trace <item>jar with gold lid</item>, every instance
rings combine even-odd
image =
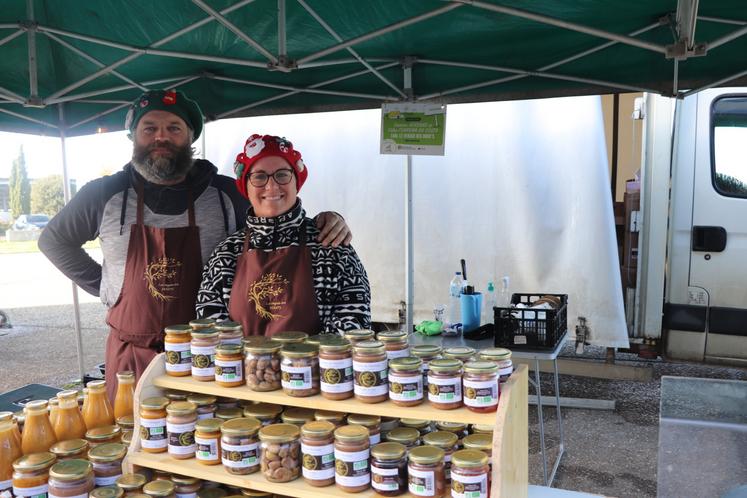
[[[171,390],[165,390],[164,395],[170,402],[177,401],[187,401],[189,393],[183,391]]]
[[[354,493],[369,489],[371,480],[370,467],[370,454],[369,433],[365,427],[357,425],[347,425],[334,430],[335,483],[338,488],[345,492]]]
[[[263,338],[262,337],[250,344],[245,342],[244,348],[245,354],[244,362],[246,381],[247,386],[253,391],[260,392],[266,392],[281,389],[281,384],[280,351],[284,345],[281,343]]]
[[[280,416],[283,410],[283,406],[267,403],[260,403],[252,405],[246,405],[243,410],[243,417],[253,417],[260,421],[263,426],[278,423],[280,420]]]
[[[430,446],[434,446],[444,450],[444,466],[445,478],[447,485],[450,481],[450,473],[452,454],[457,450],[458,436],[452,432],[444,431],[434,431],[423,436],[422,439],[423,445]]]
[[[243,347],[239,344],[221,343],[216,347],[215,368],[215,380],[216,384],[222,387],[236,387],[244,384],[243,364],[244,362]]]
[[[243,415],[243,410],[240,408],[224,408],[216,410],[215,414],[215,418],[222,419],[220,420],[227,421],[236,418],[241,418]]]
[[[243,403],[251,403],[250,401],[244,400],[240,400],[236,398],[224,397],[217,397],[216,405],[218,409],[225,408],[238,408],[242,407],[240,401]]]
[[[172,458],[181,459],[186,459],[194,457],[196,446],[194,439],[195,426],[197,420],[196,405],[187,401],[188,402],[173,402],[166,407],[167,417],[168,453]]]
[[[262,491],[243,488],[241,490],[241,495],[245,497],[256,498],[272,498],[273,494],[268,492]]]
[[[394,429],[400,426],[400,422],[399,418],[393,417],[381,417],[380,427],[381,433],[385,433]]]
[[[332,485],[335,481],[335,456],[333,431],[337,428],[329,421],[312,421],[304,424],[301,428],[301,450],[302,472],[303,479],[312,486],[319,487]]]
[[[379,341],[363,341],[354,344],[353,351],[354,395],[359,401],[367,403],[378,403],[388,400],[388,362],[385,348],[383,343]]]
[[[195,331],[215,328],[216,320],[209,318],[203,319],[194,319],[189,322],[189,326]]]
[[[445,359],[435,359],[430,362],[428,376],[428,399],[431,406],[438,409],[449,410],[458,408],[462,406],[462,362],[459,360],[443,358]]]
[[[216,323],[214,327],[219,333],[219,343],[224,344],[236,344],[242,346],[243,332],[241,324],[235,321],[225,320]]]
[[[50,497],[58,498],[85,498],[95,488],[93,469],[92,464],[84,459],[69,459],[64,461],[55,463],[49,470],[48,492]]]
[[[202,487],[202,481],[198,478],[176,475],[172,475],[171,480],[175,486],[175,494],[177,498],[197,498],[197,493]]]
[[[48,402],[44,400],[35,400],[27,403],[24,409],[26,417],[21,442],[24,455],[42,452],[46,452],[57,440],[53,427],[49,421],[48,412]]]
[[[262,473],[269,482],[287,482],[298,478],[300,474],[300,428],[292,424],[275,424],[263,427],[259,430],[260,448],[260,460]]]
[[[465,363],[472,360],[476,353],[476,351],[474,348],[466,346],[459,346],[443,349],[442,354],[443,358],[450,359],[454,359],[459,360]]]
[[[481,350],[478,354],[478,359],[485,361],[494,361],[498,366],[499,381],[502,383],[508,380],[513,371],[512,354],[510,350],[503,348],[489,348]]]
[[[378,341],[384,343],[388,360],[410,356],[410,350],[406,332],[399,330],[392,330],[379,332],[376,337]]]
[[[455,452],[452,456],[451,479],[452,498],[486,498],[489,496],[490,476],[490,470],[487,456],[483,451],[465,449]]]
[[[90,449],[88,453],[88,460],[92,463],[96,486],[105,486],[114,485],[116,481],[122,474],[122,462],[127,452],[127,447],[120,443],[105,443]]]
[[[423,387],[424,391],[427,391],[427,379],[430,361],[441,357],[442,347],[434,344],[422,344],[410,347],[411,355],[420,358],[422,362],[421,369],[423,380]]]
[[[139,473],[131,473],[129,474],[124,474],[115,481],[115,485],[128,495],[132,493],[142,493],[142,488],[148,481],[145,476]]]
[[[332,336],[332,334],[315,334],[307,337],[304,341],[304,343],[311,344],[317,346],[318,348],[320,344],[322,340],[322,339],[328,336]]]
[[[491,424],[471,424],[469,428],[470,434],[477,434],[488,433],[492,436],[495,427]]]
[[[170,401],[165,397],[157,396],[147,398],[141,401],[139,417],[140,421],[140,440],[142,451],[150,453],[161,453],[167,451],[168,441],[166,426],[167,424],[166,419],[167,417],[166,408]]]
[[[123,490],[114,485],[110,486],[100,487],[93,489],[89,494],[89,498],[123,498],[124,494]],[[128,498],[147,498],[147,495],[140,493],[133,493],[129,495],[128,494]]]
[[[192,328],[188,325],[183,325],[173,325],[165,327],[164,350],[165,371],[167,375],[180,377],[191,375],[192,356],[190,344]]]
[[[439,498],[445,494],[446,486],[444,468],[444,450],[433,446],[421,446],[410,450],[408,457],[408,488],[411,494],[417,496]]]
[[[346,414],[339,412],[323,410],[315,410],[314,413],[314,420],[319,421],[326,421],[331,423],[336,427],[344,426]]]
[[[384,434],[384,440],[387,442],[396,442],[404,445],[408,451],[420,445],[420,434],[418,430],[410,427],[398,427]]]
[[[467,424],[459,422],[452,422],[438,421],[435,425],[436,431],[444,431],[451,432],[457,435],[458,439],[456,449],[461,449],[461,440],[469,434],[467,428]]]
[[[371,449],[371,483],[373,488],[376,493],[382,496],[397,496],[406,492],[408,487],[407,464],[407,450],[405,446],[399,443],[389,442],[374,445]]]
[[[219,419],[213,418],[209,419],[198,420],[195,425],[195,442],[196,446],[195,457],[199,463],[207,465],[216,465],[221,463],[221,451],[220,447],[221,427],[223,421]]]
[[[129,413],[131,414],[121,416],[116,419],[116,425],[120,426],[123,433],[127,431],[134,431],[134,417],[133,413]]]
[[[292,344],[299,344],[304,342],[308,338],[308,334],[304,332],[298,331],[284,331],[273,334],[270,339],[274,341],[283,345]]]
[[[400,421],[400,427],[406,427],[413,428],[419,431],[421,437],[431,432],[432,430],[431,422],[429,420],[419,419],[406,418],[402,418]]]
[[[492,454],[492,445],[493,433],[481,433],[479,434],[473,434],[466,437],[462,441],[464,449],[480,450],[486,453],[489,459],[489,464],[492,464],[491,458]]]
[[[498,378],[498,368],[497,364],[491,361],[475,361],[466,363],[464,367],[463,382],[464,403],[469,410],[479,413],[484,413],[496,411],[498,406],[500,390]]]
[[[312,409],[297,407],[287,407],[281,415],[281,419],[282,423],[292,424],[301,426],[308,422],[315,420],[315,413]]]
[[[221,431],[221,460],[225,469],[229,474],[240,475],[245,475],[256,472],[259,468],[259,447],[257,435],[261,427],[260,421],[255,418],[249,417],[245,418],[237,418],[224,422]]]
[[[393,404],[400,406],[414,406],[423,403],[423,388],[421,368],[422,360],[416,357],[411,356],[389,359],[389,371],[388,375],[389,389],[389,398]]]
[[[196,405],[197,419],[200,420],[204,419],[215,418],[217,397],[213,395],[201,394],[191,394],[185,399],[188,401]]]
[[[367,329],[355,329],[343,332],[343,337],[349,341],[353,345],[365,341],[370,341],[375,339],[375,334],[373,330]]]
[[[12,483],[13,495],[17,497],[31,497],[39,495],[46,496],[48,492],[49,469],[56,463],[56,456],[49,452],[40,452],[22,456],[13,462],[13,468]]]
[[[381,441],[381,417],[373,415],[361,414],[349,414],[347,418],[347,423],[351,425],[360,425],[366,428],[369,432],[369,444],[371,447],[377,444]]]
[[[155,480],[157,481],[152,481],[144,485],[143,489],[143,493],[154,498],[175,498],[175,486],[173,482],[165,480]]]
[[[335,400],[347,399],[353,396],[353,374],[352,345],[347,339],[337,336],[330,335],[319,342],[319,359],[321,390],[322,396],[328,399]]]
[[[213,381],[215,378],[215,364],[216,348],[218,345],[218,331],[213,328],[204,328],[191,331],[191,346],[192,361],[191,374],[194,379],[200,381]]]
[[[117,425],[105,425],[88,430],[85,434],[85,437],[91,448],[95,447],[101,444],[112,443],[117,443],[121,442],[121,437],[122,429]]]
[[[56,443],[50,448],[50,452],[56,456],[58,461],[70,459],[85,459],[89,448],[89,445],[87,441],[83,439],[72,439]]]
[[[57,393],[57,405],[54,418],[50,413],[50,422],[53,428],[58,441],[83,438],[86,432],[86,426],[77,401],[78,393],[74,390],[66,390]]]
[[[320,393],[319,367],[318,348],[310,344],[300,343],[291,343],[284,345],[280,352],[281,356],[281,383],[284,393],[289,396],[298,397],[307,397]]]

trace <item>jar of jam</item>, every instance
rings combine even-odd
[[[222,462],[225,469],[229,474],[240,475],[246,475],[259,470],[259,452],[257,435],[261,427],[261,423],[254,417],[232,419],[223,423],[221,440],[222,454]]]
[[[194,319],[189,322],[190,327],[195,331],[214,328],[216,324],[216,320],[209,318],[205,318],[203,319]]]
[[[280,416],[283,410],[283,406],[267,403],[259,403],[257,404],[245,406],[243,410],[243,416],[256,418],[263,426],[275,424],[280,421]]]
[[[197,498],[197,492],[202,488],[202,481],[196,478],[184,476],[172,475],[171,480],[174,484],[176,498]]]
[[[494,362],[484,361],[476,361],[465,364],[464,369],[463,381],[464,403],[468,409],[474,412],[481,413],[492,412],[497,410],[500,390],[498,379],[498,367]]]
[[[127,447],[120,443],[105,443],[89,450],[88,455],[88,460],[92,463],[96,486],[107,486],[114,485],[116,481],[122,474],[122,462],[127,452]]]
[[[442,353],[443,358],[460,360],[463,363],[465,363],[472,360],[476,353],[476,349],[466,346],[461,346],[457,347],[453,347],[444,349]]]
[[[129,495],[133,493],[141,493],[143,487],[148,481],[146,477],[139,473],[132,473],[128,474],[124,474],[115,481],[115,485],[125,493]]]
[[[49,469],[56,463],[56,456],[49,452],[39,452],[25,455],[14,461],[12,465],[14,470],[12,477],[13,496],[17,497],[30,497],[39,496],[46,497],[48,492]]]
[[[280,350],[282,349],[282,344],[274,341],[269,340],[263,339],[252,344],[245,344],[244,348],[245,352],[245,368],[246,382],[251,391],[264,392],[276,390],[281,388]]]
[[[370,341],[375,339],[375,334],[373,330],[365,329],[357,329],[353,330],[349,330],[344,332],[343,336],[354,346],[360,342],[366,341]]]
[[[422,360],[412,356],[394,358],[389,361],[389,372],[388,376],[389,388],[389,398],[395,405],[402,406],[414,406],[423,403],[423,389],[421,368]]]
[[[49,470],[48,492],[50,497],[58,498],[87,498],[88,494],[94,489],[95,484],[92,464],[84,459],[71,459],[55,463]]]
[[[308,338],[308,334],[304,332],[298,331],[282,331],[284,332],[279,332],[271,336],[271,340],[275,341],[282,344],[284,346],[288,344],[299,344],[304,342]]]
[[[304,424],[301,428],[302,477],[310,486],[320,487],[332,485],[335,481],[335,457],[333,432],[336,428],[332,423],[325,421],[312,421]]]
[[[289,396],[298,397],[307,397],[320,393],[319,365],[318,350],[314,345],[299,343],[291,343],[283,346],[281,350],[281,383],[284,393]]]
[[[140,404],[140,437],[141,447],[144,452],[153,453],[161,453],[167,451],[168,441],[166,426],[166,407],[169,403],[169,399],[165,397],[150,397],[143,400]]]
[[[510,350],[503,348],[490,348],[479,351],[478,359],[484,361],[494,361],[498,366],[499,381],[502,383],[507,381],[513,371],[512,354]]]
[[[354,392],[355,398],[362,402],[369,403],[378,403],[388,400],[388,362],[385,348],[383,343],[379,341],[363,341],[354,345],[353,352]]]
[[[88,494],[89,498],[121,498],[124,496],[124,492],[116,486],[106,486],[103,487],[96,488]],[[127,498],[148,498],[147,495],[140,493],[131,493]]]
[[[458,422],[448,422],[438,421],[435,426],[437,431],[444,431],[451,432],[457,435],[458,439],[456,449],[461,449],[462,439],[468,435],[467,424]]]
[[[444,464],[445,478],[447,485],[450,481],[450,472],[452,455],[456,450],[458,439],[457,435],[451,432],[443,431],[435,431],[423,436],[422,441],[425,446],[434,446],[444,450]]]
[[[288,407],[282,412],[281,419],[282,423],[293,424],[301,427],[306,423],[315,420],[315,415],[313,410],[305,408],[295,407]]]
[[[429,402],[434,408],[448,410],[455,409],[462,406],[462,368],[463,364],[460,360],[448,359],[435,359],[430,362],[430,369],[428,375],[428,398]]]
[[[375,445],[371,449],[371,480],[372,486],[376,493],[382,496],[397,496],[403,494],[407,491],[408,485],[406,447],[402,444],[390,442],[386,442]]]
[[[72,459],[85,459],[89,448],[88,442],[83,439],[72,439],[56,443],[50,448],[50,452],[56,456],[58,462],[63,460]]]
[[[173,325],[165,328],[164,348],[165,370],[166,374],[172,376],[187,376],[191,375],[192,359],[191,347],[190,345],[192,328],[188,325]]]
[[[217,400],[216,396],[203,394],[191,394],[185,399],[188,401],[196,405],[197,420],[215,418],[216,408],[217,410],[216,400]]]
[[[488,457],[483,451],[469,450],[466,449],[455,452],[452,456],[451,479],[452,498],[487,498],[489,494],[489,474]]]
[[[207,465],[216,465],[221,463],[221,449],[220,444],[222,420],[214,418],[208,419],[198,420],[195,425],[195,433],[194,438],[196,446],[195,457],[199,463]]]
[[[175,486],[173,482],[166,480],[158,480],[147,483],[143,488],[143,493],[154,498],[175,498]]]
[[[217,322],[214,327],[219,333],[219,343],[224,344],[234,344],[242,346],[243,334],[243,330],[241,324],[237,322],[227,320],[225,321]]]
[[[236,387],[244,384],[243,365],[244,361],[243,352],[243,347],[238,344],[229,344],[221,343],[216,347],[215,370],[215,380],[216,384],[222,387]]]
[[[349,414],[346,422],[351,425],[360,425],[369,430],[369,443],[371,447],[379,443],[381,439],[381,417],[373,415],[359,414]]]
[[[168,452],[171,457],[177,459],[186,459],[194,457],[196,449],[194,438],[195,427],[197,419],[196,405],[187,401],[188,402],[173,402],[166,407],[167,417]]]
[[[423,344],[411,347],[411,355],[419,358],[422,360],[421,369],[423,380],[423,387],[424,391],[427,391],[427,379],[430,361],[441,357],[442,347],[434,344]]]
[[[444,495],[446,487],[445,483],[444,458],[444,450],[433,446],[422,446],[413,449],[409,452],[408,459],[408,488],[410,493],[417,496],[440,498]]]
[[[315,410],[314,413],[314,420],[319,421],[326,421],[332,423],[335,428],[339,427],[345,424],[345,414],[340,412],[329,411],[323,410]]]
[[[335,474],[335,485],[343,491],[353,493],[359,492],[369,488],[371,479],[370,468],[370,457],[369,432],[365,427],[357,425],[347,425],[334,430]]]
[[[259,430],[260,448],[260,460],[262,473],[269,482],[287,482],[298,478],[300,474],[300,444],[299,440],[300,430],[298,426],[290,424],[276,424],[263,427]]]
[[[237,418],[241,418],[243,414],[243,410],[239,408],[225,408],[216,410],[215,417],[224,421],[226,421]]]
[[[405,446],[408,452],[414,448],[420,445],[420,434],[418,430],[410,427],[399,427],[384,434],[384,440],[387,442],[396,442]]]
[[[91,448],[95,447],[101,444],[112,443],[121,443],[121,428],[117,425],[105,425],[88,430],[85,434],[85,437]]]
[[[413,428],[419,431],[421,437],[431,432],[432,431],[431,422],[427,420],[421,419],[417,419],[402,418],[400,421],[400,426],[403,427]]]
[[[384,343],[388,360],[410,356],[410,350],[407,338],[407,334],[405,331],[395,330],[383,331],[377,334],[377,340]]]
[[[319,342],[319,358],[321,389],[322,397],[333,400],[343,400],[353,396],[353,371],[352,346],[349,340],[336,336],[332,336]]]
[[[215,378],[215,364],[216,348],[218,344],[218,332],[212,328],[203,328],[205,329],[193,330],[191,333],[191,349],[192,359],[191,374],[194,379],[200,381],[213,381]]]

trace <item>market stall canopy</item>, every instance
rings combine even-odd
[[[230,117],[378,107],[384,102],[410,99],[446,103],[644,91],[680,96],[712,86],[738,85],[747,81],[747,4],[742,0],[642,0],[533,0],[480,1],[406,0],[4,0],[0,12],[0,130],[57,135],[62,127],[69,136],[122,129],[127,105],[146,88],[179,88],[199,101],[208,120]]]

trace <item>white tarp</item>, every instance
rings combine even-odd
[[[568,325],[572,335],[578,315],[585,316],[592,330],[591,343],[604,347],[628,347],[624,315],[600,97],[578,97],[558,99],[454,105],[449,105],[445,157],[413,157],[415,322],[432,317],[433,306],[447,302],[449,280],[459,268],[459,258],[466,258],[469,279],[483,292],[489,279],[498,282],[503,275],[511,276],[511,291],[564,293],[569,295]],[[397,311],[404,296],[404,184],[405,156],[379,156],[380,110],[228,119],[207,126],[207,155],[226,174],[232,174],[233,160],[251,132],[284,135],[303,153],[310,175],[300,195],[307,211],[312,215],[324,209],[342,212],[354,232],[354,245],[367,269],[372,288],[374,320],[397,322]]]

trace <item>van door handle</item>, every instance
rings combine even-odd
[[[717,226],[693,226],[692,233],[692,251],[713,252],[721,252],[725,249],[727,241],[727,232],[723,227]]]

